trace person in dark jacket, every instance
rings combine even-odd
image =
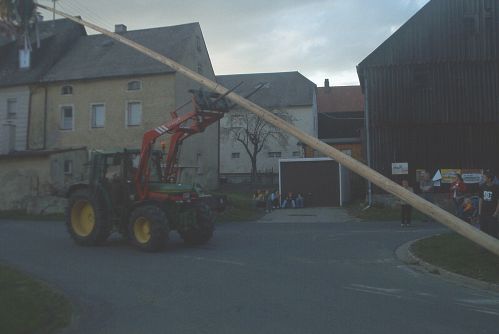
[[[451,195],[456,208],[456,216],[462,218],[463,216],[462,206],[466,191],[466,186],[462,177],[460,174],[456,174],[455,179],[455,181],[451,184],[450,189]]]
[[[479,195],[480,199],[479,204],[479,218],[481,232],[482,231],[498,239],[499,236],[499,225],[498,221],[499,211],[499,188],[494,183],[494,176],[491,172],[487,172],[484,174],[485,178],[485,182],[481,187]]]

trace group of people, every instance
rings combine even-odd
[[[266,212],[270,212],[274,209],[283,208],[304,208],[304,197],[299,193],[295,194],[290,192],[285,196],[281,196],[280,191],[258,190],[254,192],[253,198],[256,203],[257,207],[264,207]]]
[[[450,195],[455,206],[455,214],[460,218],[470,223],[478,221],[481,231],[499,239],[499,181],[490,170],[486,170],[483,174],[479,187],[478,194],[471,196],[461,175],[457,174],[454,181],[449,187]],[[423,198],[432,203],[434,202],[433,193],[433,182],[428,173],[424,173],[419,182],[419,187]],[[407,202],[401,201],[401,226],[409,226],[411,222],[412,208]],[[408,180],[402,180],[402,186],[408,190],[414,192],[413,188],[409,186]]]

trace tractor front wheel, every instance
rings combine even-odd
[[[161,250],[166,244],[168,238],[169,228],[168,220],[164,211],[158,207],[153,205],[147,205],[136,208],[133,212],[130,217],[128,229],[128,233],[133,244],[143,251],[154,252]]]
[[[66,226],[71,237],[76,243],[85,246],[94,246],[103,243],[108,237],[111,231],[111,227],[106,218],[106,211],[104,205],[86,189],[82,189],[74,192],[70,195],[68,202],[68,206],[66,210]]]
[[[206,205],[200,205],[196,207],[196,214],[195,212],[196,219],[195,224],[187,230],[180,232],[180,235],[186,244],[191,245],[198,245],[203,244],[207,242],[212,238],[214,230],[214,216],[210,208]]]

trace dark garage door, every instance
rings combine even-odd
[[[282,196],[290,192],[295,193],[301,193],[305,199],[305,206],[340,206],[339,171],[339,165],[334,161],[281,161],[280,179],[281,185]]]

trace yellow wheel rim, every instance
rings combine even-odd
[[[80,200],[74,204],[71,210],[71,223],[73,230],[77,235],[81,237],[85,237],[89,236],[92,232],[95,226],[95,213],[93,207],[89,201],[84,200]]]
[[[135,220],[133,227],[134,235],[136,239],[139,243],[145,244],[146,243],[151,239],[151,222],[147,219],[143,217],[139,217],[139,218]]]

